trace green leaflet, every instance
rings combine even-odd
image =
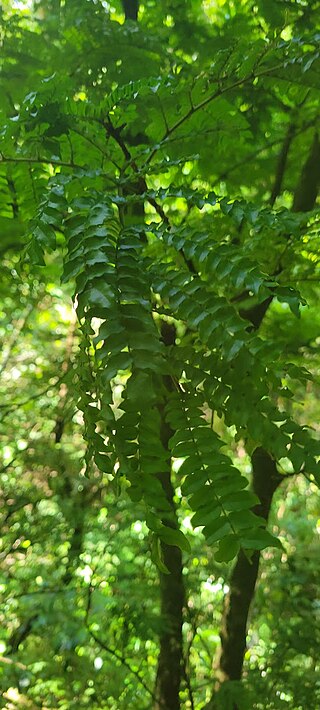
[[[154,563],[163,574],[171,574],[167,567],[164,563],[163,558],[160,539],[157,535],[153,535],[152,537],[151,554],[151,558]]]
[[[234,535],[229,535],[220,540],[217,552],[214,558],[219,562],[227,562],[235,558],[238,553],[240,549],[240,545],[239,541]]]
[[[162,527],[159,531],[159,536],[161,540],[165,543],[169,545],[174,545],[178,547],[183,551],[187,552],[187,553],[191,551],[190,544],[187,539],[180,530],[167,527]]]

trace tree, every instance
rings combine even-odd
[[[10,542],[9,549],[30,549],[29,570],[40,564],[33,531],[47,536],[52,514],[60,519],[52,541],[57,567],[52,610],[46,611],[51,625],[65,612],[57,590],[70,591],[67,607],[72,608],[73,642],[63,662],[75,675],[73,689],[27,678],[30,698],[43,702],[94,703],[96,707],[141,706],[178,710],[185,691],[190,708],[195,706],[182,626],[189,595],[184,583],[183,559],[199,541],[182,522],[190,514],[193,528],[201,527],[214,566],[236,560],[222,620],[222,646],[204,696],[195,702],[225,707],[228,692],[233,705],[241,706],[240,682],[246,642],[247,617],[258,574],[260,550],[282,545],[266,526],[275,491],[288,478],[301,473],[311,485],[319,480],[319,444],[291,403],[313,376],[305,368],[300,349],[289,362],[274,322],[286,323],[290,311],[297,320],[316,299],[318,223],[316,205],[320,176],[318,121],[319,66],[316,3],[200,3],[124,3],[112,8],[101,3],[68,1],[63,4],[38,2],[30,11],[3,9],[1,201],[5,279],[14,274],[14,287],[6,318],[14,321],[14,335],[4,362],[25,378],[29,394],[6,406],[10,455],[2,470],[15,472],[5,489],[6,519],[25,532]],[[145,604],[145,613],[153,626],[153,659],[157,655],[156,673],[134,667],[134,640],[141,637],[141,623],[126,598],[122,625],[115,626],[113,644],[99,612],[99,594],[104,601],[104,574],[92,549],[92,529],[103,553],[103,509],[109,508],[126,542],[119,558],[126,569],[130,547],[124,531],[141,520],[144,554],[156,567],[146,575],[136,563],[145,585],[159,573],[159,595]],[[84,688],[81,662],[75,664],[73,651],[84,643],[92,656],[95,646],[122,664],[124,674],[135,677],[149,697],[130,687],[127,698],[98,683]],[[41,613],[27,601],[9,641],[12,656],[41,628]],[[40,351],[40,370],[47,383],[41,392],[29,363],[21,368],[21,358],[33,318],[39,342],[27,348],[30,361]],[[49,330],[62,329],[52,345],[40,328],[42,300],[50,311]],[[251,459],[251,481],[236,461],[239,445]],[[59,321],[59,300],[67,303],[73,290],[79,326],[75,325],[69,304]],[[23,446],[13,447],[16,410],[24,433]],[[78,589],[77,568],[88,558],[94,564]],[[14,492],[20,465],[25,472],[20,499]],[[59,632],[52,645],[55,660],[63,648]],[[51,396],[50,417],[34,434]],[[53,570],[49,555],[45,563],[47,579]],[[153,605],[159,604],[159,623],[153,620]],[[104,558],[115,576],[113,555]],[[16,254],[25,247],[19,270]],[[29,478],[36,467],[37,488]],[[81,427],[87,449],[78,441]],[[121,599],[129,596],[122,584]]]

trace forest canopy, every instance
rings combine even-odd
[[[0,568],[0,708],[128,710],[309,710],[320,706],[319,655],[320,638],[318,541],[320,528],[319,356],[320,184],[319,96],[320,88],[320,3],[316,0],[113,0],[3,0],[0,4],[0,226],[1,230],[0,333],[0,487],[1,507]]]

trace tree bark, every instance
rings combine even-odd
[[[130,20],[137,21],[138,18],[139,2],[138,0],[122,0],[123,9],[125,14],[125,18],[126,20]]]
[[[281,192],[283,180],[287,164],[287,160],[289,152],[290,147],[295,134],[295,127],[292,122],[289,126],[288,130],[282,145],[278,160],[274,183],[272,191],[270,198],[270,205],[273,206],[277,198]]]
[[[226,597],[221,632],[221,648],[217,663],[217,679],[220,684],[227,680],[241,680],[243,661],[246,645],[246,632],[249,609],[253,596],[258,573],[260,554],[257,550],[250,560],[240,551],[230,581],[230,588]],[[263,517],[267,522],[274,493],[283,478],[278,474],[275,461],[264,449],[259,447],[253,452],[252,459],[253,488],[261,503],[256,506],[254,512]]]
[[[313,141],[310,152],[302,169],[301,176],[294,194],[293,207],[294,212],[300,211],[305,212],[313,209],[318,194],[320,183],[320,146],[318,134],[316,131]]]

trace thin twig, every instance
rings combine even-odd
[[[96,149],[103,154],[103,156],[108,158],[109,157],[105,150],[98,144],[89,136],[86,135],[76,128],[77,127],[72,126],[71,130],[89,143]]]
[[[170,127],[166,131],[160,143],[164,141],[184,123],[197,112],[225,93],[234,89],[250,81],[252,81],[266,75],[271,74],[278,69],[283,68],[283,62],[272,67],[267,68],[255,74],[252,72],[245,77],[238,79],[228,86],[221,86],[210,95],[197,104],[193,104],[187,112]],[[157,145],[149,155],[145,164],[148,165],[160,147],[158,143]],[[224,77],[224,81],[227,81],[228,77]]]
[[[44,389],[36,393],[25,399],[20,401],[7,404],[0,404],[0,409],[6,409],[10,411],[6,413],[9,413],[14,410],[23,406],[47,393],[50,389],[55,388],[59,383],[63,382],[63,381],[68,373],[64,373],[61,377],[57,378],[56,382],[54,384],[50,384]]]
[[[139,671],[135,670],[122,654],[117,651],[109,646],[96,635],[94,631],[90,628],[89,621],[89,617],[91,609],[91,600],[93,589],[93,587],[89,586],[88,591],[88,596],[86,610],[85,624],[88,631],[90,635],[100,647],[110,655],[120,662],[124,667],[126,667],[131,674],[134,675],[140,684],[148,693],[155,703],[158,700],[153,692],[147,685],[144,681]]]
[[[42,156],[38,156],[37,158],[23,157],[18,157],[6,156],[0,152],[0,163],[14,163],[37,164],[46,164],[60,167],[66,167],[74,169],[79,169],[83,170],[87,169],[87,166],[78,164],[73,162],[61,161],[54,159],[49,159]]]
[[[14,331],[14,336],[11,341],[8,345],[1,364],[0,369],[0,376],[4,372],[10,359],[11,354],[14,348],[18,341],[19,337],[23,330],[30,315],[31,315],[33,308],[33,304],[29,304],[26,310],[25,315],[20,318],[15,324]]]
[[[27,666],[17,661],[15,661],[12,659],[4,656],[0,656],[0,663],[4,663],[13,665],[17,667],[22,670],[27,670],[28,668]]]

